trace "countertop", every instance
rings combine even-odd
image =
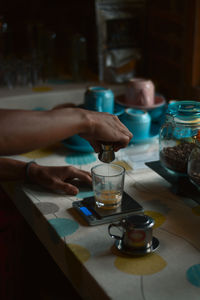
[[[96,226],[88,226],[77,212],[72,209],[73,202],[94,194],[90,188],[83,186],[77,196],[62,195],[50,192],[37,186],[18,183],[5,183],[3,186],[10,195],[14,203],[58,265],[74,286],[83,299],[146,300],[177,300],[200,299],[200,240],[199,236],[200,220],[200,204],[187,197],[182,197],[172,193],[170,183],[145,165],[145,161],[158,160],[158,139],[154,138],[147,144],[141,144],[133,145],[119,151],[116,157],[116,163],[122,163],[126,168],[125,191],[143,206],[145,213],[155,219],[153,234],[159,241],[159,248],[153,253],[143,256],[134,256],[124,255],[115,248],[114,241],[108,234],[108,224]],[[45,149],[41,149],[21,155],[12,156],[13,158],[27,161],[34,160],[38,163],[45,165],[73,165],[85,170],[90,170],[92,166],[98,163],[97,155],[93,153],[76,152],[66,148],[62,143]],[[76,99],[77,103],[81,102],[85,90],[85,86],[77,88],[49,91],[45,93],[35,93],[17,95],[1,96],[0,107],[33,109],[40,108],[47,109],[66,100]]]

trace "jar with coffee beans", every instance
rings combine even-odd
[[[190,154],[188,161],[187,173],[188,173],[189,180],[200,190],[200,130],[199,130],[197,135],[196,142],[196,146],[192,151]]]
[[[159,141],[159,150],[160,162],[163,167],[169,172],[173,174],[183,176],[187,176],[188,159],[193,149],[196,148],[196,142],[197,138],[200,128],[200,102],[187,100],[185,101],[171,101],[168,106],[166,114],[166,118],[165,122],[161,128],[160,132]]]

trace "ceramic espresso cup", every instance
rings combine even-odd
[[[112,114],[114,113],[114,95],[111,89],[108,89],[104,87],[100,86],[96,86],[92,87],[89,87],[86,91],[84,97],[84,107],[89,110],[92,110],[102,112],[106,112]]]
[[[133,79],[130,79],[127,85],[127,86],[125,94],[125,99],[126,103],[134,104],[134,105],[146,107],[151,106],[154,104],[155,94],[155,88],[153,83],[151,80],[147,80],[142,78],[137,78]]]
[[[155,223],[153,219],[150,217],[146,215],[135,215],[127,217],[118,223],[113,223],[109,225],[108,230],[109,235],[114,239],[121,240],[122,240],[123,246],[127,247],[133,250],[146,249],[150,248],[152,245],[152,240],[153,236],[152,233],[152,229]],[[120,229],[122,229],[122,235],[120,236],[116,235],[112,233],[111,232],[112,227],[116,227]]]

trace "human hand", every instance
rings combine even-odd
[[[121,147],[122,148],[126,147],[129,143],[133,136],[126,126],[122,123],[116,115],[101,112],[87,111],[87,116],[89,119],[89,125],[87,131],[79,135],[87,140],[88,140],[96,152],[100,152],[101,148],[101,144],[106,143],[110,143],[113,145],[114,151],[118,151]]]
[[[31,164],[28,170],[28,177],[30,181],[53,191],[62,191],[70,195],[76,195],[79,191],[79,189],[73,184],[73,180],[79,180],[86,183],[87,184],[91,185],[92,181],[90,173],[86,171],[80,170],[72,166],[43,166],[36,164]]]

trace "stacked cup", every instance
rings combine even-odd
[[[130,80],[127,84],[125,94],[117,97],[116,101],[120,104],[126,107],[125,113],[120,116],[120,120],[124,123],[133,134],[134,136],[131,142],[140,142],[159,134],[158,133],[161,123],[161,119],[165,114],[166,102],[163,96],[155,94],[155,88],[154,84],[151,80],[142,78],[135,78]]]

